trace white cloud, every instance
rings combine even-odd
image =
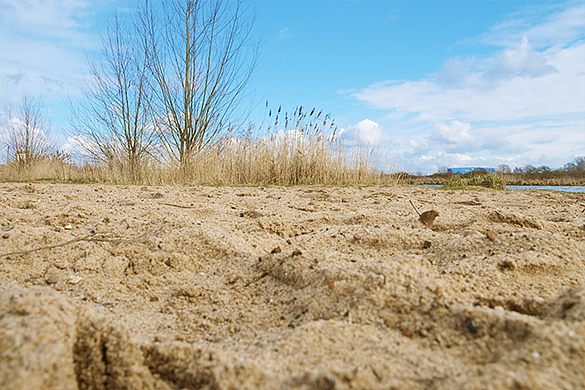
[[[289,27],[285,27],[279,31],[279,39],[282,40],[287,39],[292,37],[292,34]]]
[[[88,1],[84,0],[62,0],[58,1],[50,0],[0,0],[1,9],[0,14],[6,27],[10,26],[12,29],[25,30],[28,35],[44,36],[45,38],[56,37],[68,39],[72,38],[69,31],[81,29],[81,19],[87,16]]]
[[[483,166],[485,163],[485,159],[481,158],[476,158],[463,154],[452,154],[440,152],[435,155],[424,155],[420,157],[420,161],[424,167],[433,171],[437,171],[441,168],[446,167],[454,167],[477,166]]]
[[[440,142],[447,143],[456,144],[472,142],[473,138],[469,132],[471,129],[471,124],[458,121],[453,121],[449,124],[439,123],[435,123],[433,126],[434,133],[433,135],[436,140]]]
[[[487,81],[496,82],[517,77],[537,78],[558,71],[556,67],[548,63],[547,55],[537,52],[530,44],[527,37],[525,35],[522,40],[519,48],[506,50],[497,56],[492,66],[484,74]]]
[[[96,150],[97,146],[94,142],[81,135],[75,135],[67,138],[66,142],[62,145],[61,150],[77,159],[85,159],[91,157],[91,155],[87,150]]]
[[[477,121],[514,120],[551,115],[562,115],[583,112],[585,105],[585,42],[580,42],[560,51],[551,50],[540,53],[534,51],[524,39],[515,50],[507,50],[480,64],[471,60],[466,62],[459,59],[451,59],[446,61],[442,69],[433,77],[414,81],[388,81],[375,83],[353,94],[358,99],[380,109],[419,113],[420,118],[436,121],[449,120]],[[484,65],[489,62],[487,69],[477,69],[469,71],[467,67]]]
[[[497,167],[501,162],[512,166],[523,166],[527,164],[544,165],[554,168],[560,167],[577,156],[585,154],[585,138],[582,130],[585,126],[585,119],[573,119],[550,121],[541,121],[525,124],[503,125],[495,124],[479,128],[469,127],[465,124],[443,123],[435,124],[432,131],[414,135],[405,135],[393,137],[408,147],[403,151],[404,161],[410,161],[413,171],[432,172],[444,166],[450,167],[465,166],[476,166]],[[439,133],[439,128],[443,133]]]
[[[302,143],[306,142],[306,138],[304,134],[300,130],[296,129],[292,129],[288,130],[279,129],[279,130],[272,134],[268,137],[264,137],[268,142],[272,142],[278,145],[289,143],[295,143],[299,142]]]
[[[393,141],[405,147],[404,158],[413,161],[413,169],[429,173],[440,167],[461,164],[496,166],[502,162],[524,165],[529,163],[559,167],[576,156],[585,154],[585,60],[585,3],[569,2],[561,5],[540,7],[535,6],[500,23],[484,34],[467,41],[501,46],[489,56],[463,56],[447,58],[435,74],[416,80],[388,80],[375,83],[349,94],[375,108],[388,111],[382,125],[393,133]]]
[[[104,8],[109,10],[113,0],[101,1],[97,4],[84,0],[0,0],[0,85],[0,104],[18,100],[23,92],[33,95],[43,95],[46,101],[59,100],[67,93],[77,93],[76,75],[80,74],[85,62],[84,50],[91,51],[99,47],[100,40],[96,32],[91,29],[95,27],[98,12]]]
[[[548,5],[534,5],[511,15],[506,19],[494,25],[485,33],[467,40],[472,43],[478,42],[503,47],[511,47],[520,39],[525,36],[539,48],[554,46],[566,46],[577,40],[582,39],[585,34],[585,1],[568,1],[560,4]]]
[[[388,140],[389,137],[385,134],[382,127],[377,123],[369,119],[365,119],[352,126],[347,129],[341,129],[339,133],[339,137],[347,146],[362,146],[366,147],[377,146],[381,143]]]

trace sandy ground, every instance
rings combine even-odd
[[[329,187],[258,188],[160,187],[0,183],[0,345],[0,389],[503,389],[579,389],[585,382],[585,195],[537,191],[455,191],[414,187],[333,188]],[[440,213],[431,227],[416,225],[418,216],[409,201],[420,211],[436,210]]]

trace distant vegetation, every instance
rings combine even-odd
[[[516,167],[512,169],[505,164],[501,164],[497,169],[497,173],[488,173],[479,171],[466,173],[465,175],[449,173],[446,169],[441,169],[440,172],[426,176],[403,173],[395,174],[399,176],[402,183],[413,184],[420,184],[443,185],[450,188],[461,188],[469,186],[479,186],[491,188],[505,188],[505,185],[542,185],[579,186],[585,185],[585,156],[579,156],[572,161],[567,163],[561,168],[555,169],[545,166],[536,167],[532,165],[527,165],[524,167]]]
[[[527,165],[524,167],[517,167],[512,170],[505,164],[499,165],[498,170],[506,182],[510,185],[585,185],[585,156],[579,156],[572,161],[567,163],[561,168],[555,169],[545,166],[536,167],[532,165]]]

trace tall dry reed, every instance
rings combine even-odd
[[[61,182],[96,182],[126,184],[157,185],[175,184],[196,185],[308,185],[312,184],[335,185],[353,185],[394,184],[393,178],[380,172],[376,153],[358,148],[347,150],[340,141],[319,133],[308,134],[295,129],[286,132],[282,131],[267,136],[255,137],[248,135],[227,138],[220,140],[210,147],[200,151],[195,155],[188,171],[183,170],[178,164],[160,157],[156,158],[146,159],[140,167],[140,172],[130,172],[125,165],[115,161],[109,164],[87,162],[82,164],[72,164],[68,161],[50,159],[31,166],[25,171],[19,170],[10,164],[0,165],[0,180],[9,181],[51,180]]]

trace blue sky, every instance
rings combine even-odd
[[[341,130],[341,137],[349,148],[365,145],[377,148],[394,169],[431,173],[442,167],[473,166],[496,166],[504,162],[510,166],[545,165],[556,168],[585,153],[585,1],[281,1],[257,0],[250,3],[256,14],[255,32],[262,43],[258,68],[250,85],[256,105],[250,116],[251,120],[262,121],[265,101],[292,112],[296,106],[316,107],[332,114]],[[97,50],[105,19],[114,6],[124,7],[131,2],[107,0],[0,0],[0,107],[16,102],[24,92],[43,99],[59,143],[65,145],[68,118],[67,99],[79,99],[78,79],[85,73],[85,52]]]

